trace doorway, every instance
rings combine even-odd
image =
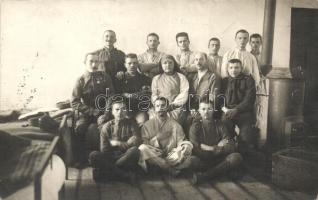
[[[292,8],[291,29],[291,33],[290,62],[291,72],[297,77],[305,79],[305,88],[304,111],[304,119],[308,127],[308,134],[318,136],[318,9]]]

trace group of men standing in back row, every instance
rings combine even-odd
[[[104,35],[105,48],[86,54],[84,61],[87,70],[77,81],[72,93],[71,104],[76,117],[75,122],[76,166],[80,167],[88,160],[93,169],[93,177],[96,181],[105,180],[111,180],[115,177],[124,179],[134,176],[132,172],[141,171],[147,172],[156,167],[175,177],[184,171],[193,173],[192,181],[196,184],[220,174],[239,167],[246,153],[254,150],[256,145],[255,116],[255,108],[256,90],[261,86],[262,76],[259,69],[258,63],[262,39],[259,34],[254,34],[249,37],[249,33],[242,29],[235,34],[236,48],[225,53],[223,57],[218,54],[221,44],[219,38],[211,38],[208,44],[209,54],[201,52],[194,52],[190,50],[190,40],[187,33],[181,32],[176,35],[176,42],[181,52],[175,56],[158,51],[159,37],[155,32],[147,35],[147,51],[138,56],[133,53],[126,54],[114,47],[116,40],[116,33],[111,30],[105,30]],[[98,127],[98,138],[95,142],[100,143],[100,148],[87,154],[87,141],[94,127]],[[251,52],[246,51],[246,46],[250,40]],[[239,127],[239,132],[235,132],[235,126]]]

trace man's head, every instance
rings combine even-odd
[[[104,30],[103,39],[104,41],[106,46],[109,47],[113,47],[115,42],[117,41],[116,37],[116,33],[112,30],[106,30],[105,32]]]
[[[214,111],[213,108],[213,104],[208,98],[204,98],[200,100],[199,108],[198,111],[200,114],[202,119],[205,120],[211,120],[213,119],[213,115]]]
[[[112,107],[111,105],[112,110],[112,114],[115,120],[120,120],[125,118],[126,116],[126,106],[123,100],[120,100],[112,102]]]
[[[159,66],[159,71],[160,73],[173,74],[176,72],[180,72],[179,66],[178,64],[172,55],[168,55],[166,54],[160,59]]]
[[[229,76],[230,76],[234,78],[238,77],[242,72],[242,62],[238,59],[232,59],[228,61],[228,72]]]
[[[189,38],[188,34],[185,32],[181,32],[177,34],[176,37],[177,46],[181,49],[180,50],[186,51],[189,50],[190,41]]]
[[[169,107],[169,103],[168,99],[167,99],[163,97],[159,97],[155,100],[154,105],[154,109],[156,113],[159,117],[163,117],[167,115],[168,107]]]
[[[214,37],[210,39],[209,42],[208,46],[209,52],[209,53],[213,55],[217,55],[219,51],[220,47],[220,40],[217,38]]]
[[[194,60],[194,64],[195,64],[197,69],[200,70],[204,70],[208,68],[207,58],[207,54],[202,52],[197,52],[196,54],[195,52]]]
[[[250,40],[249,42],[252,50],[255,51],[259,51],[262,44],[262,38],[260,34],[255,33],[250,36]]]
[[[138,60],[137,55],[133,53],[130,53],[125,56],[125,66],[127,70],[128,74],[134,75],[139,72],[137,70],[138,68]]]
[[[159,40],[159,38],[158,34],[154,33],[151,33],[147,35],[147,41],[146,43],[148,47],[148,49],[157,50],[158,47],[160,43]]]
[[[235,36],[235,40],[238,48],[242,49],[246,49],[245,48],[249,40],[249,34],[246,30],[242,29],[238,31],[237,31]]]
[[[99,71],[99,59],[97,54],[93,53],[87,53],[85,56],[84,63],[86,67],[86,70],[89,72],[94,72]]]

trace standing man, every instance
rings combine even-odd
[[[250,40],[249,42],[251,49],[251,54],[253,54],[256,58],[259,64],[260,60],[261,52],[262,38],[260,34],[256,33],[255,33],[250,36]]]
[[[158,34],[154,33],[151,33],[147,35],[147,40],[146,45],[147,43],[148,48],[145,52],[138,57],[140,70],[142,73],[151,78],[152,78],[156,75],[159,74],[159,68],[158,64],[160,60],[164,54],[163,52],[159,52],[157,49],[160,43]]]
[[[209,50],[208,61],[209,59],[209,69],[212,73],[213,72],[219,76],[221,76],[222,57],[218,54],[220,47],[220,41],[218,38],[214,37],[209,40],[208,48]]]
[[[256,102],[255,106],[256,122],[256,128],[257,126],[260,130],[260,135],[265,135],[267,131],[267,123],[268,112],[266,104],[268,104],[268,94],[269,80],[264,76],[263,75],[264,71],[260,67],[261,76],[261,80],[260,85],[257,89],[256,94]],[[257,60],[260,66],[261,54],[262,38],[260,34],[256,33],[255,33],[250,36],[250,40],[249,42],[251,49],[251,54],[253,54]]]
[[[221,74],[222,78],[227,77],[228,77],[228,73],[227,69],[228,69],[229,60],[234,59],[238,59],[242,62],[242,66],[243,68],[242,73],[246,75],[251,75],[255,81],[257,87],[260,83],[260,74],[258,64],[256,59],[255,56],[250,53],[250,52],[246,51],[246,46],[249,40],[249,34],[246,30],[242,29],[238,31],[237,31],[235,36],[235,40],[237,45],[235,49],[229,51],[224,54],[222,64],[221,70]]]
[[[114,45],[117,40],[116,37],[116,33],[112,30],[106,30],[103,35],[103,39],[105,43],[105,47],[95,52],[98,55],[100,63],[100,68],[110,75],[113,81],[118,72],[124,72],[125,70],[124,61],[125,63],[125,53],[122,51],[115,48]]]
[[[180,54],[177,54],[176,56],[176,60],[179,65],[181,70],[185,75],[190,76],[194,74],[197,71],[195,66],[193,65],[194,57],[194,53],[189,49],[190,42],[189,38],[188,33],[184,32],[181,32],[176,35],[176,39],[177,45],[178,46],[180,50]]]

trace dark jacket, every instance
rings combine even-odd
[[[199,82],[198,77],[198,73],[197,73],[191,78],[189,78],[189,82],[190,88],[189,87],[190,99],[189,99],[191,106],[191,108],[198,108],[198,104],[201,97],[202,98],[208,96],[210,100],[214,102],[214,101],[219,93],[221,85],[220,86],[221,82],[220,77],[218,77],[215,73],[208,71],[207,71],[200,80]]]
[[[86,72],[77,80],[74,88],[72,93],[71,102],[71,107],[75,110],[85,115],[88,115],[91,109],[97,109],[96,104],[96,97],[100,95],[104,95],[104,97],[100,99],[99,104],[100,108],[106,107],[105,106],[106,88],[109,96],[114,93],[114,90],[111,78],[110,79],[109,75],[103,72],[97,72],[89,73],[91,72]]]
[[[223,155],[227,155],[235,151],[235,146],[234,139],[230,135],[228,130],[224,124],[219,120],[214,120],[207,122],[208,121],[203,122],[201,118],[195,120],[191,126],[189,134],[189,138],[194,147],[193,148],[193,154],[204,160],[207,160],[217,156]],[[208,151],[201,149],[200,144],[203,144],[214,147],[216,151]],[[218,146],[218,143],[224,139],[228,140],[228,143],[223,146]]]
[[[109,74],[112,79],[113,81],[116,75],[118,71],[126,71],[125,64],[124,66],[125,60],[125,53],[122,51],[115,48],[114,48],[110,50],[108,48],[104,47],[104,48],[98,50],[93,53],[95,53],[101,58],[105,60],[100,60],[102,63],[102,67],[105,71],[105,72]],[[103,53],[105,56],[105,53],[107,58],[106,60],[104,55],[103,57]]]
[[[135,146],[139,146],[141,142],[141,138],[140,131],[135,121],[129,119],[125,119],[121,120],[118,124],[116,124],[114,119],[110,121],[109,121],[102,127],[101,132],[100,138],[101,140],[101,152],[108,152],[113,150],[116,149],[112,147],[110,143],[111,140],[115,140],[123,142],[126,142],[129,146],[130,147]]]
[[[126,72],[122,80],[118,80],[116,77],[114,84],[116,92],[121,94],[122,93],[128,93],[132,94],[133,93],[137,93],[141,92],[144,86],[151,86],[151,79],[143,74],[137,73],[137,75],[133,77],[128,75],[127,72]]]
[[[245,111],[251,112],[253,111],[256,95],[255,81],[254,80],[250,75],[246,75],[240,74],[237,78],[227,77],[222,80],[222,88],[221,93],[224,94],[225,98],[225,106],[228,108],[234,108],[238,109],[238,112],[247,112]]]
[[[116,77],[114,84],[116,92],[120,94],[127,93],[132,94],[131,98],[127,99],[125,104],[129,106],[129,110],[134,112],[143,111],[144,108],[148,108],[150,104],[151,88],[151,79],[145,75],[138,73],[135,77],[129,76],[126,71],[124,78],[122,80],[118,80]]]

